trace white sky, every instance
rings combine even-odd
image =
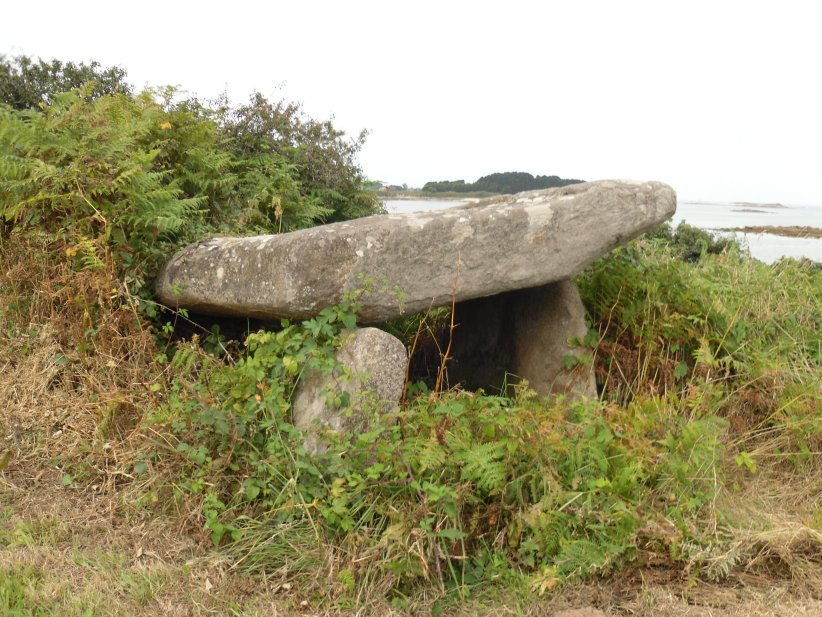
[[[822,34],[822,5],[811,1],[593,1],[445,0],[197,2],[143,0],[139,3],[0,0],[0,52],[121,65],[137,86],[172,84],[208,98],[226,89],[235,102],[242,102],[255,89],[270,97],[301,101],[308,113],[320,119],[333,115],[337,126],[354,135],[364,128],[371,133],[359,160],[368,178],[420,187],[427,180],[464,179],[468,182],[495,171],[521,171],[586,179],[615,178],[655,179],[670,183],[684,199],[822,204]]]

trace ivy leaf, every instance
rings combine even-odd
[[[352,329],[356,327],[357,320],[355,314],[351,313],[345,313],[341,315],[341,320],[345,328]]]
[[[261,491],[260,487],[255,481],[251,479],[246,479],[243,485],[245,494],[248,500],[252,500],[256,499],[259,495]]]
[[[467,537],[467,534],[464,532],[454,528],[448,528],[437,531],[437,535],[439,537],[444,538],[456,541],[461,540]]]
[[[293,358],[289,356],[285,356],[282,360],[283,366],[285,370],[287,375],[293,375],[297,372],[298,368],[298,364]]]

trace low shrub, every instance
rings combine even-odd
[[[677,508],[687,519],[699,515],[713,500],[720,486],[723,421],[670,414],[665,400],[649,399],[625,407],[593,401],[556,401],[550,405],[523,388],[514,399],[455,391],[435,397],[425,391],[391,415],[373,418],[370,430],[354,436],[328,434],[329,450],[312,457],[303,446],[304,435],[290,423],[291,400],[296,380],[308,366],[327,365],[338,340],[334,332],[354,316],[337,308],[299,326],[287,324],[278,333],[260,332],[248,337],[248,355],[231,366],[188,347],[178,351],[172,363],[174,376],[167,401],[152,418],[151,429],[165,435],[180,463],[169,469],[170,452],[146,451],[135,467],[145,475],[148,501],[188,503],[216,545],[228,543],[226,549],[244,566],[298,577],[336,552],[338,570],[350,573],[353,582],[379,580],[395,593],[408,593],[426,582],[446,588],[476,585],[486,580],[489,559],[500,568],[536,573],[540,585],[547,586],[596,573],[608,573],[634,560],[648,537],[641,537],[648,518],[648,504],[659,504],[658,513]],[[293,528],[313,531],[300,536],[299,551],[291,545]]]

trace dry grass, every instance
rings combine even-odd
[[[157,520],[121,517],[118,504],[105,504],[87,494],[44,483],[34,499],[31,492],[12,492],[7,485],[0,488],[0,498],[14,514],[0,520],[0,534],[16,534],[9,547],[0,541],[0,572],[16,572],[25,583],[30,600],[51,615],[161,615],[180,616],[221,615],[375,615],[430,614],[433,599],[419,598],[405,610],[377,602],[331,608],[320,599],[295,587],[233,573],[225,559],[206,557],[198,546],[177,533],[173,525]],[[808,591],[800,592],[788,582],[754,574],[738,574],[720,585],[683,577],[681,571],[661,569],[636,569],[610,579],[565,588],[558,594],[546,598],[527,597],[513,590],[499,589],[492,595],[448,603],[444,615],[550,615],[567,608],[595,607],[608,616],[789,617],[820,615],[822,600]]]
[[[244,614],[272,614],[267,609],[273,607],[282,614],[302,601],[296,594],[289,594],[264,580],[233,574],[226,560],[207,555],[197,543],[179,531],[172,521],[137,515],[121,503],[119,495],[101,496],[91,491],[80,491],[62,487],[57,478],[42,478],[35,486],[23,491],[7,480],[0,485],[0,498],[6,506],[0,519],[0,572],[15,573],[26,582],[29,603],[43,608],[46,615],[202,615],[229,614],[233,607]]]
[[[141,412],[152,407],[154,396],[150,386],[162,377],[154,341],[137,317],[128,292],[109,267],[77,274],[67,263],[47,257],[61,252],[30,238],[1,251],[0,308],[0,574],[20,582],[28,601],[41,608],[44,615],[367,615],[430,614],[438,595],[422,593],[402,608],[390,606],[384,596],[387,578],[376,563],[366,571],[375,578],[367,593],[350,599],[330,583],[341,556],[318,550],[317,582],[300,588],[288,575],[243,574],[235,556],[216,554],[205,540],[200,521],[188,506],[162,517],[134,506],[135,485],[130,463],[146,436],[140,429]],[[611,578],[568,587],[544,599],[526,594],[522,585],[494,587],[445,605],[447,615],[550,615],[565,608],[593,606],[608,615],[735,616],[774,617],[822,614],[822,462],[797,473],[778,456],[784,437],[758,429],[775,408],[766,383],[740,392],[729,404],[730,437],[764,462],[754,476],[740,469],[736,487],[724,492],[719,508],[724,514],[711,545],[648,547],[643,564]],[[649,359],[616,344],[610,351],[616,360],[608,369],[598,366],[610,388],[643,380],[661,392],[674,387],[673,361],[657,363],[651,373]],[[668,551],[676,549],[687,565],[673,568]],[[337,595],[333,602],[320,595],[321,590]]]
[[[35,479],[56,467],[82,462],[81,466],[65,472],[95,476],[98,489],[111,488],[122,479],[123,461],[147,400],[152,396],[149,387],[159,374],[153,359],[157,352],[154,340],[136,314],[130,294],[110,266],[76,273],[65,260],[52,261],[53,246],[36,237],[23,239],[15,236],[2,247],[0,290],[7,312],[0,311],[0,450],[10,453],[9,470]]]

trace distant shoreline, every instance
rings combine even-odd
[[[472,192],[470,193],[452,193],[428,194],[410,194],[406,193],[400,194],[377,194],[381,201],[461,201],[470,202],[497,196],[497,194]]]
[[[809,207],[822,207],[822,203],[797,203],[785,204],[777,202],[762,203],[742,201],[725,201],[707,200],[680,198],[677,200],[681,204],[686,204],[704,206],[718,206],[738,208],[751,208],[765,210],[789,209]]]
[[[685,204],[685,203],[695,205],[732,207],[737,208],[752,208],[765,210],[774,209],[789,209],[794,206],[785,205],[780,203],[766,203],[746,202],[736,201],[732,202],[693,200],[687,199],[680,199],[679,202]]]
[[[822,238],[822,228],[806,226],[745,226],[741,227],[719,228],[715,231],[729,232],[758,233],[800,238]]]
[[[737,207],[751,208],[766,209],[785,209],[789,207],[780,203],[765,203],[743,202],[732,202],[730,205]]]

